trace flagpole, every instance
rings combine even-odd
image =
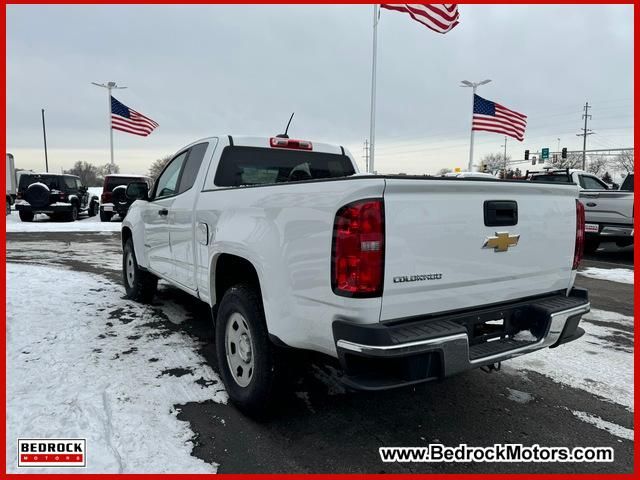
[[[114,160],[113,138],[112,117],[112,104],[111,106],[112,90],[115,89],[126,89],[127,87],[118,86],[115,82],[107,82],[106,84],[102,84],[94,82],[91,82],[93,85],[107,89],[108,111],[109,132],[110,144],[110,173],[113,173],[115,165]]]
[[[372,73],[371,90],[370,129],[369,172],[367,173],[375,173],[374,163],[375,149],[375,122],[376,100],[376,84],[377,62],[377,37],[378,15],[379,6],[376,4],[373,5],[373,37],[372,60]]]
[[[473,160],[474,138],[473,119],[473,115],[477,85],[473,84],[472,102],[471,117],[471,123],[470,146],[469,160],[468,169],[469,172],[473,172]]]
[[[110,143],[110,173],[112,173],[114,169],[114,158],[113,139],[112,116],[112,110],[111,99],[112,95],[111,92],[113,87],[116,83],[110,82],[107,84],[108,100],[108,117],[109,121]]]

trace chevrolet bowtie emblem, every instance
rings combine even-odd
[[[511,235],[507,232],[496,232],[496,236],[490,237],[486,239],[482,248],[493,248],[495,252],[502,252],[507,251],[510,246],[514,246],[518,244],[519,238],[520,235]]]

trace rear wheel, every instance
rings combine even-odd
[[[73,203],[70,211],[67,213],[66,220],[72,222],[78,220],[79,214],[79,209],[77,204]]]
[[[123,255],[123,280],[127,297],[134,300],[146,303],[150,302],[156,294],[158,278],[152,274],[143,270],[138,266],[133,245],[133,241],[130,237],[125,244]]]
[[[34,212],[20,211],[19,214],[21,221],[26,222],[32,222],[34,218]]]
[[[261,300],[255,288],[244,284],[239,284],[228,289],[224,294],[217,313],[215,338],[218,366],[229,397],[240,409],[250,414],[258,415],[268,410],[277,391],[276,386],[280,377],[281,370],[278,364],[278,353],[269,338]]]
[[[597,238],[586,238],[584,246],[584,252],[590,254],[596,252],[599,247],[601,241]]]
[[[105,210],[100,210],[100,218],[101,222],[110,222],[112,218],[113,214],[114,213],[108,212],[103,211]]]

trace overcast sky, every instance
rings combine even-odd
[[[44,170],[40,108],[46,109],[50,169],[58,171],[79,159],[102,165],[109,160],[107,93],[89,83],[115,81],[129,88],[114,93],[120,101],[157,121],[161,126],[147,138],[114,132],[116,162],[123,172],[145,173],[153,160],[201,137],[225,133],[269,136],[281,132],[292,110],[296,112],[289,134],[293,137],[346,145],[362,166],[363,141],[369,136],[372,7],[367,5],[287,6],[25,6],[7,5],[7,142],[17,167]],[[590,148],[628,147],[633,145],[633,7],[629,5],[460,5],[460,24],[447,35],[436,34],[399,12],[382,11],[379,27],[376,169],[381,172],[433,173],[443,167],[465,167],[468,159],[471,89],[459,87],[460,80],[493,79],[477,93],[529,116],[524,143],[509,138],[506,146],[511,157],[522,158],[525,149],[558,148],[581,149],[581,113],[586,100],[592,105]],[[502,151],[503,135],[476,132],[476,157]]]

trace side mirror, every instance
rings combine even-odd
[[[126,195],[128,199],[135,200],[142,200],[149,201],[149,196],[148,185],[144,182],[132,182],[127,185],[126,191]]]

